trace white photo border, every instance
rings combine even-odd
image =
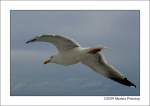
[[[1,55],[1,105],[116,105],[148,105],[149,103],[149,1],[1,1]],[[102,96],[10,96],[10,11],[12,10],[140,10],[140,96],[132,96],[132,98],[138,98],[141,100],[105,100],[106,97]],[[123,96],[126,98],[129,96]],[[121,96],[116,96],[119,97]]]

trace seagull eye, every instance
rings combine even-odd
[[[51,56],[51,60],[53,57],[55,56]]]

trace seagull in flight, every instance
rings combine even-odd
[[[120,72],[114,67],[108,63],[104,57],[101,52],[105,47],[86,48],[81,47],[79,44],[71,39],[68,38],[60,35],[50,34],[45,34],[47,35],[43,35],[37,36],[26,42],[27,44],[33,42],[38,42],[36,41],[43,42],[47,42],[52,44],[55,45],[58,50],[58,53],[57,53],[46,60],[45,59],[44,64],[53,63],[68,66],[66,65],[71,65],[79,63],[81,63],[89,67],[95,71],[96,72],[104,76],[105,77],[110,79],[119,83],[130,87],[132,86],[136,88],[136,85],[134,84],[130,81]]]

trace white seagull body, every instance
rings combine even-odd
[[[117,82],[130,87],[131,86],[137,87],[131,82],[115,68],[111,65],[107,63],[103,56],[100,52],[104,47],[90,48],[83,48],[77,43],[70,39],[63,36],[57,35],[53,35],[53,34],[51,35],[45,35],[37,36],[30,40],[25,43],[35,42],[38,41],[51,43],[55,45],[59,52],[55,55],[51,56],[50,58],[45,61],[44,60],[44,64],[50,63],[54,63],[64,65],[70,65],[78,63],[80,63],[80,62],[88,66],[94,70],[95,72],[99,73],[104,76]]]

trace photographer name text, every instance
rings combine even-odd
[[[126,96],[128,97],[104,97],[104,100],[138,100],[139,102],[140,98],[141,97],[130,97]]]

